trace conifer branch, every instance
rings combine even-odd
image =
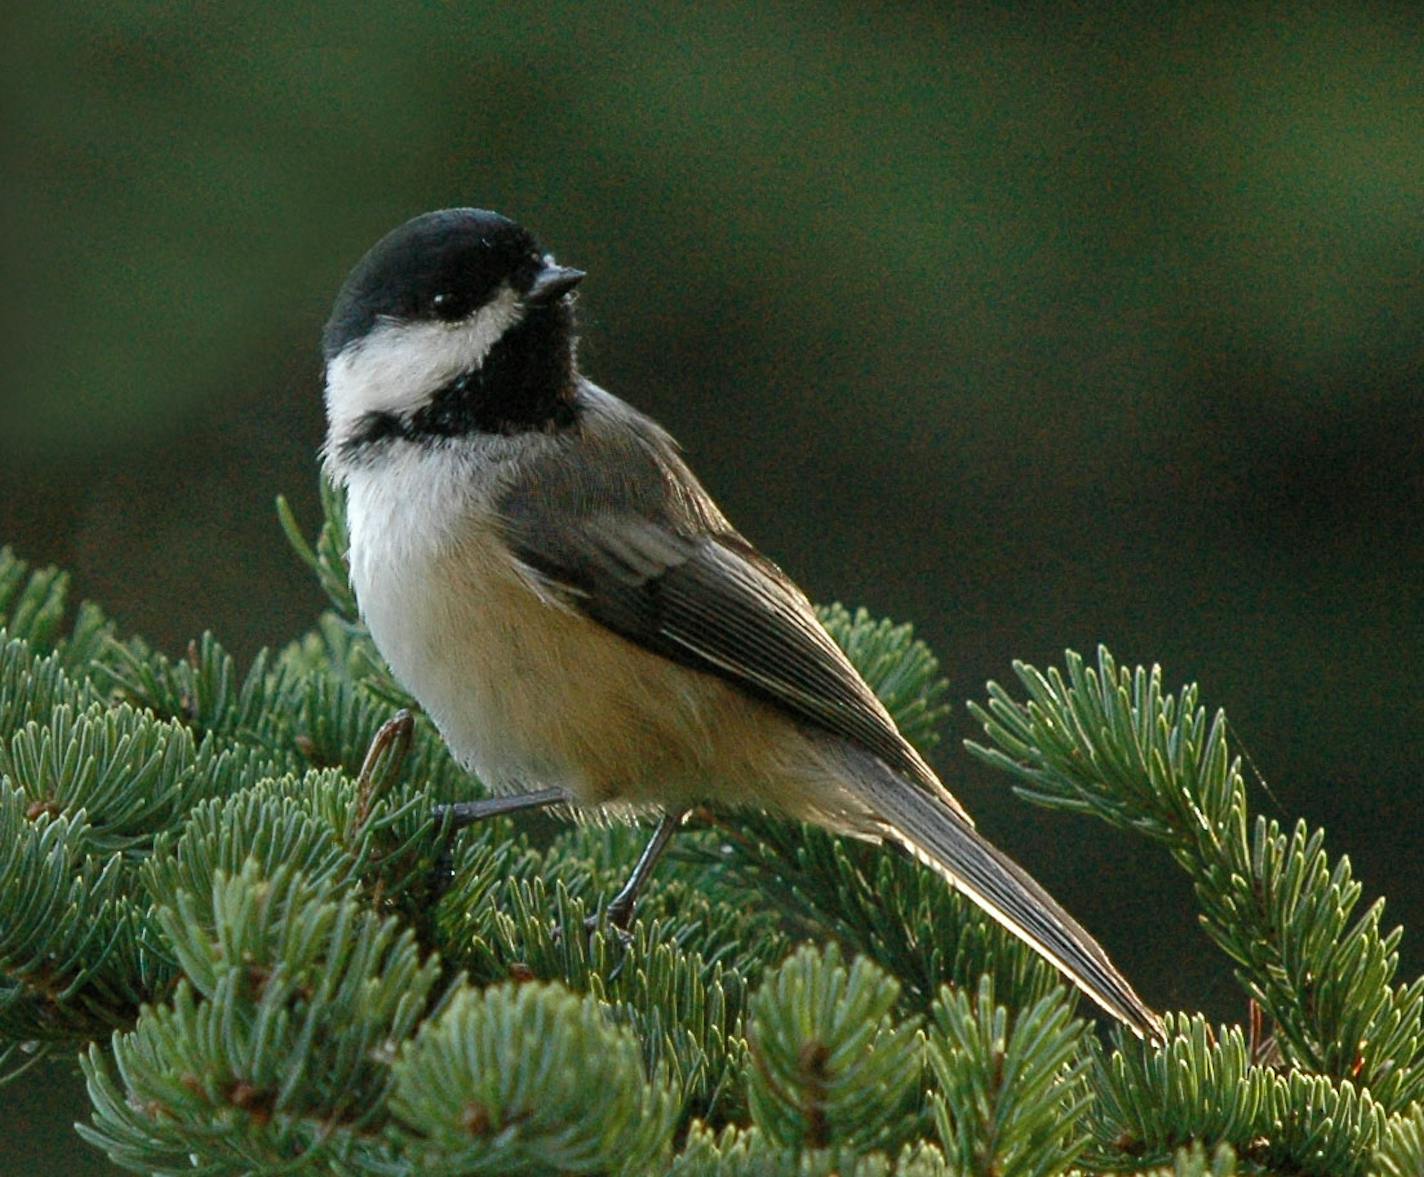
[[[751,1003],[749,1037],[752,1067],[748,1078],[751,1114],[756,1125],[768,1139],[784,1147],[820,1150],[842,1146],[863,1150],[902,1138],[906,1133],[905,1117],[913,1115],[922,1064],[916,1017],[897,1024],[890,1016],[898,998],[898,984],[863,956],[846,969],[834,945],[822,955],[803,947],[767,977]]]
[[[1014,1018],[994,1000],[992,980],[985,975],[972,1002],[963,990],[944,989],[936,1003],[927,1052],[940,1089],[932,1098],[937,1127],[948,1156],[966,1174],[1014,1173],[1034,1177],[1067,1171],[1085,1147],[1088,1136],[1082,1122],[1091,1097],[1080,1081],[1089,1062],[1082,1045],[1087,1024],[1073,1018],[1064,990],[1055,989]]]
[[[125,637],[92,605],[69,609],[65,575],[0,555],[0,1066],[17,1076],[48,1055],[78,1051],[93,1109],[81,1133],[123,1167],[142,1173],[615,1173],[891,1177],[1074,1172],[1405,1174],[1424,1168],[1421,983],[1396,986],[1398,931],[1380,932],[1381,904],[1355,915],[1361,892],[1345,860],[1330,861],[1318,831],[1251,820],[1222,716],[1208,724],[1194,688],[1165,695],[1157,672],[1119,670],[1104,650],[1094,671],[1070,654],[1066,674],[1020,669],[1026,702],[991,686],[982,756],[1014,773],[1033,801],[1089,812],[1161,843],[1194,880],[1206,927],[1275,1024],[1281,1060],[1238,1029],[1175,1016],[1168,1045],[1096,1044],[1054,972],[914,863],[877,848],[762,815],[700,815],[644,901],[629,940],[583,926],[621,882],[640,845],[637,829],[502,818],[452,836],[435,807],[477,791],[426,718],[396,719],[411,702],[375,654],[346,583],[343,503],[327,487],[323,528],[309,543],[283,504],[282,523],[336,608],[300,639],[242,668],[208,635],[173,660]],[[927,748],[945,714],[937,663],[908,629],[833,607],[821,615],[911,738]]]
[[[1400,929],[1381,933],[1382,900],[1350,922],[1361,892],[1346,857],[1331,864],[1323,849],[1323,834],[1298,821],[1288,834],[1276,822],[1250,818],[1240,760],[1229,751],[1225,715],[1218,711],[1209,725],[1195,686],[1185,687],[1178,697],[1163,691],[1161,669],[1119,669],[1106,649],[1100,649],[1096,671],[1070,651],[1065,675],[1053,668],[1046,675],[1019,663],[1015,668],[1028,699],[1021,703],[993,683],[987,708],[970,705],[995,747],[969,745],[980,757],[1023,780],[1019,795],[1046,806],[1093,814],[1120,828],[1144,834],[1165,846],[1193,881],[1207,934],[1238,964],[1237,976],[1274,1021],[1278,1042],[1288,1061],[1309,1072],[1357,1083],[1387,1110],[1401,1110],[1424,1095],[1424,978],[1395,987]]]

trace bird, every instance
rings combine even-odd
[[[694,808],[761,810],[907,851],[1034,950],[1138,1037],[1162,1039],[1164,1026],[1094,940],[1024,869],[985,839],[822,625],[804,592],[730,524],[664,427],[585,377],[579,366],[576,303],[584,271],[558,263],[523,225],[489,210],[453,207],[416,216],[387,233],[360,258],[340,288],[322,335],[327,430],[320,457],[326,476],[346,493],[350,580],[369,635],[393,673],[429,716],[455,757],[491,794],[450,808],[457,823],[544,805],[616,817],[658,816],[656,831],[624,888],[606,905],[607,916],[626,927],[643,886],[675,831]]]

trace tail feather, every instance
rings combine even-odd
[[[1138,996],[1101,947],[1025,870],[986,840],[963,817],[946,807],[928,792],[901,779],[880,765],[878,772],[862,775],[852,786],[870,810],[885,824],[884,835],[898,842],[1008,930],[1040,953],[1099,1005],[1139,1036],[1162,1041],[1166,1037],[1161,1020]]]

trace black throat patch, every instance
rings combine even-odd
[[[478,433],[508,436],[528,432],[554,432],[574,426],[577,420],[575,346],[572,310],[563,299],[556,305],[534,308],[492,346],[480,367],[462,373],[433,393],[422,407],[406,415],[377,410],[364,414],[339,446],[340,456],[347,461],[364,461],[396,439],[424,445]]]

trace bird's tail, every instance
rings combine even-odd
[[[877,771],[859,774],[852,788],[885,826],[883,835],[897,841],[1008,930],[1040,953],[1099,1005],[1140,1037],[1162,1041],[1166,1036],[1160,1019],[1138,996],[1101,947],[1026,871],[983,838],[964,817],[956,813],[925,789],[905,781],[877,763]]]

